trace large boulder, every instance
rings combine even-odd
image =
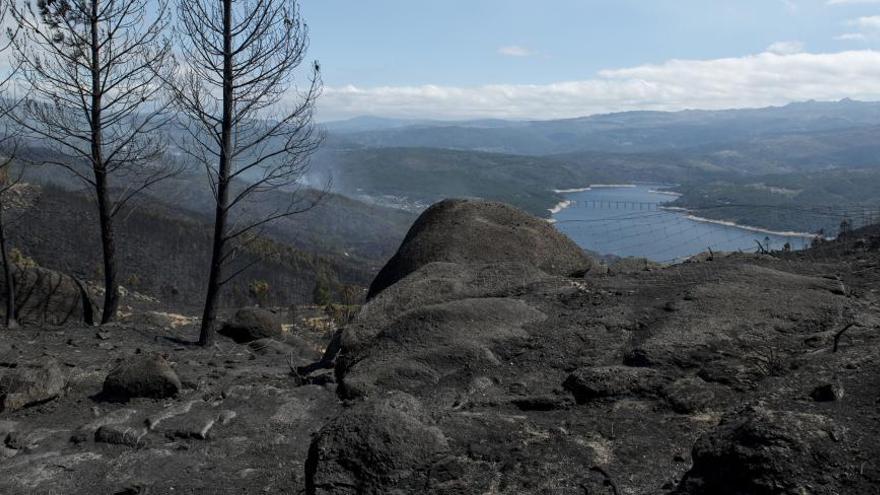
[[[84,322],[91,325],[93,321],[94,308],[84,287],[74,278],[60,272],[38,267],[16,268],[13,275],[16,293],[16,304],[17,316],[20,323],[39,325],[62,325],[69,322]],[[5,284],[0,276],[0,297],[6,293]],[[0,313],[5,313],[5,303],[0,305]]]
[[[312,442],[306,466],[306,493],[310,495],[331,494],[372,494],[389,493],[388,487],[393,486],[401,493],[420,493],[425,485],[432,462],[448,450],[448,442],[440,429],[435,426],[429,415],[414,397],[401,393],[392,393],[381,399],[358,404],[323,427]]]
[[[714,495],[833,494],[848,492],[834,476],[847,461],[845,450],[845,433],[832,419],[821,415],[770,410],[762,407],[750,407],[729,415],[718,427],[699,438],[693,450],[693,467],[686,475],[676,493],[683,495]]]
[[[228,337],[239,343],[249,343],[260,339],[269,338],[280,340],[283,338],[283,332],[281,324],[273,312],[259,308],[242,308],[235,313],[235,315],[222,326],[219,333]]]
[[[397,252],[381,271],[371,285],[367,298],[371,298],[424,265],[434,262],[473,264],[512,262],[529,264],[551,275],[567,276],[586,273],[596,266],[595,262],[572,241],[547,222],[529,215],[511,206],[494,202],[455,199],[441,201],[425,211],[411,228]]]
[[[151,398],[166,398],[175,396],[182,388],[181,381],[169,363],[161,355],[138,355],[126,360],[112,370],[105,380],[102,393],[111,398],[126,400],[132,398],[142,397]]]
[[[33,363],[20,364],[13,368],[0,368],[0,412],[7,411],[12,411],[51,400],[58,396],[65,387],[65,378],[58,363],[52,359]]]

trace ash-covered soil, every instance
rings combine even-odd
[[[221,337],[218,346],[206,350],[191,344],[198,329],[191,325],[175,328],[159,323],[163,318],[152,315],[136,323],[123,323],[101,328],[78,326],[0,332],[0,375],[26,364],[56,360],[65,379],[59,397],[18,410],[0,412],[0,494],[45,494],[298,493],[304,485],[304,463],[311,435],[341,409],[333,387],[313,379],[314,384],[304,384],[291,376],[290,366],[305,365],[320,356],[318,339],[325,340],[320,333],[297,332],[306,340],[296,339],[297,347],[266,341],[240,345]],[[104,381],[111,371],[127,361],[157,354],[163,356],[180,379],[181,389],[175,396],[163,399],[104,397]]]
[[[420,264],[397,258],[407,273],[385,273],[395,283],[380,290],[334,338],[301,330],[251,345],[223,338],[210,350],[193,346],[195,327],[164,325],[160,319],[143,319],[106,328],[34,328],[0,333],[0,372],[55,358],[66,380],[57,396],[0,415],[0,493],[82,493],[535,494],[676,494],[680,495],[813,494],[876,494],[880,488],[880,310],[880,253],[877,232],[864,231],[811,252],[779,255],[703,255],[688,263],[665,268],[630,262],[608,271],[597,265],[567,276],[538,268],[553,265],[538,252],[520,263],[504,251],[517,242],[563,250],[567,244],[512,212],[498,216],[499,205],[470,201],[436,205],[419,229],[432,237],[407,236],[422,256],[431,251],[423,239],[447,239],[432,228],[503,232],[504,242],[472,235],[469,245],[443,245],[444,258]],[[175,397],[114,402],[104,394],[104,381],[120,364],[160,353],[181,382]],[[307,366],[327,347],[320,365]]]

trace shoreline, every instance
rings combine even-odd
[[[554,215],[570,207],[574,202],[570,200],[563,200],[555,206],[547,211]]]
[[[649,190],[648,192],[650,193],[664,195],[670,196],[678,198],[683,196],[683,194],[672,191],[656,190]]]
[[[776,231],[765,228],[740,224],[730,221],[720,220],[697,216],[687,209],[678,207],[661,207],[662,210],[685,213],[685,218],[694,221],[704,223],[708,223],[736,228],[749,231],[782,237],[801,238],[810,239],[815,238],[816,234],[792,231]]]
[[[563,189],[554,189],[553,192],[557,194],[569,194],[573,193],[586,192],[590,191],[595,188],[634,188],[639,187],[635,184],[592,184],[583,188]]]

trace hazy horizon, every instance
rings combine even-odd
[[[320,60],[326,88],[319,106],[320,121],[332,121],[367,115],[395,118],[454,120],[494,118],[521,120],[544,120],[637,110],[731,109],[762,107],[809,100],[880,100],[880,2],[872,0],[828,0],[656,1],[559,0],[537,7],[524,1],[477,0],[433,5],[387,0],[363,4],[347,0],[325,1],[307,0],[301,6],[311,28],[311,57]]]
[[[340,123],[362,119],[368,119],[394,121],[405,123],[433,122],[440,123],[454,123],[488,121],[496,120],[510,122],[539,122],[559,120],[574,120],[601,116],[639,112],[653,112],[668,113],[728,111],[779,109],[792,105],[816,103],[821,104],[828,104],[843,103],[847,101],[859,104],[880,104],[880,95],[877,100],[860,100],[847,97],[836,99],[821,100],[815,99],[794,101],[773,105],[735,107],[711,109],[697,108],[684,108],[673,110],[629,110],[598,112],[570,117],[556,118],[517,118],[487,117],[461,118],[397,117],[385,115],[362,114],[336,119],[330,119],[318,118],[318,122],[322,124]]]

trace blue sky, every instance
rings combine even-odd
[[[880,98],[880,72],[872,66],[880,62],[880,0],[542,0],[448,0],[440,2],[413,0],[301,0],[302,11],[311,29],[311,57],[321,60],[327,92],[320,110],[323,119],[369,114],[404,117],[453,118],[492,117],[523,118],[552,118],[631,109],[721,108],[778,104],[797,99]]]

